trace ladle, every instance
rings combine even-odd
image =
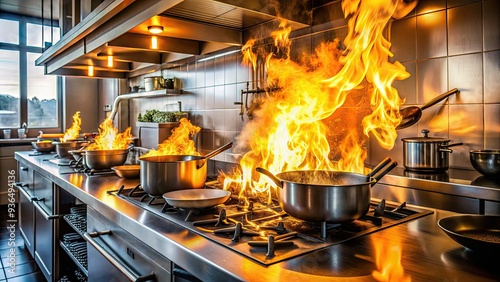
[[[422,115],[422,111],[440,102],[449,96],[460,91],[456,88],[448,91],[436,97],[422,106],[421,108],[417,106],[412,106],[405,108],[401,109],[400,112],[402,119],[401,123],[396,127],[397,130],[406,128],[414,124],[419,121]]]

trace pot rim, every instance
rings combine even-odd
[[[123,154],[128,153],[129,149],[112,149],[110,150],[82,150],[83,153],[85,153],[85,155],[110,155]]]
[[[197,161],[205,159],[206,158],[202,156],[190,155],[159,155],[157,156],[153,156],[141,157],[140,156],[139,161],[155,163],[175,163],[184,162]]]
[[[484,150],[470,150],[470,154],[483,154],[496,155],[500,154],[500,149],[486,149]]]
[[[374,184],[375,179],[367,175],[351,172],[342,171],[328,170],[295,170],[293,171],[284,171],[276,174],[276,178],[283,182],[294,184],[310,186],[329,187],[345,187],[363,185],[369,185]],[[297,173],[297,172],[302,173],[304,172],[309,173],[333,173],[341,175],[354,175],[352,176],[368,179],[368,181],[361,182],[357,183],[343,183],[339,184],[325,183],[326,184],[318,183],[309,183],[287,180],[283,179],[282,177],[284,174]]]
[[[400,139],[404,142],[413,143],[448,143],[451,141],[450,139],[433,137],[410,137],[408,138],[404,138]]]

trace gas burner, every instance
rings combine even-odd
[[[118,190],[108,191],[108,193],[119,197],[195,233],[264,265],[270,265],[297,256],[388,228],[398,224],[431,214],[432,211],[409,207],[404,203],[391,203],[384,200],[372,199],[368,213],[357,220],[345,223],[307,222],[290,216],[284,212],[276,202],[269,204],[262,203],[255,199],[246,199],[245,204],[235,197],[220,205],[208,209],[198,210],[181,209],[170,206],[160,197],[153,197],[144,192],[139,185],[132,188],[121,186]],[[220,185],[215,186],[207,184],[205,189],[221,189]]]
[[[56,154],[56,156],[57,157],[47,160],[59,166],[70,166],[71,159],[67,158],[59,158]]]
[[[128,188],[126,189],[124,185],[121,185],[121,186],[116,192],[117,195],[126,198],[135,198],[140,202],[146,202],[148,206],[151,205],[161,205],[163,206],[168,205],[161,196],[154,196],[147,193],[141,188],[140,184],[138,184],[138,185],[132,188]],[[108,191],[108,195],[109,193],[114,191]]]
[[[115,173],[113,170],[109,169],[99,169],[101,170],[95,169],[91,169],[87,168],[83,170],[83,174],[84,173],[88,176],[97,176],[113,174]]]

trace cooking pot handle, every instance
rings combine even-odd
[[[377,173],[371,177],[373,178],[372,182],[372,185],[376,184],[378,181],[390,171],[397,166],[398,163],[396,161],[392,161],[387,165],[389,166],[385,166],[379,173]]]
[[[446,152],[451,153],[454,151],[448,148],[450,147],[462,145],[464,144],[461,142],[460,143],[456,143],[445,145],[441,145],[438,150],[441,152]]]
[[[199,169],[204,166],[207,160],[208,159],[213,157],[227,150],[232,147],[233,143],[234,142],[230,142],[210,152],[204,156],[200,159],[197,165],[197,169]]]
[[[278,187],[283,188],[283,182],[278,179],[274,174],[267,170],[263,168],[257,166],[256,171],[265,175],[271,179]]]
[[[381,169],[389,164],[390,161],[391,163],[391,159],[390,157],[386,157],[385,159],[381,161],[378,165],[376,165],[368,175],[368,176],[373,177],[376,173],[380,171],[380,169]]]

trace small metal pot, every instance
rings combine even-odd
[[[140,180],[142,189],[151,196],[161,196],[167,192],[186,189],[198,189],[204,187],[207,175],[207,159],[212,157],[232,147],[233,143],[231,142],[211,152],[204,156],[184,155],[172,155],[148,156],[139,158],[140,166]]]
[[[112,150],[83,150],[83,155],[85,163],[88,168],[97,170],[106,169],[111,169],[111,167],[123,165],[126,161],[129,149],[116,149]]]
[[[449,144],[450,140],[443,138],[434,138],[428,136],[429,130],[424,129],[422,132],[424,136],[423,137],[403,138],[403,164],[405,168],[411,171],[446,171],[449,167],[449,153],[453,153],[453,150],[449,148],[453,146],[463,145],[463,143],[457,143]]]
[[[164,88],[165,83],[163,77],[159,76],[155,76],[153,77],[148,77],[144,78],[145,91],[150,91],[164,89],[165,87]]]
[[[83,147],[88,145],[88,142],[74,141],[69,141],[65,142],[53,142],[53,143],[56,147],[56,151],[57,155],[61,158],[69,157],[70,155],[69,151],[73,150],[77,150]]]

